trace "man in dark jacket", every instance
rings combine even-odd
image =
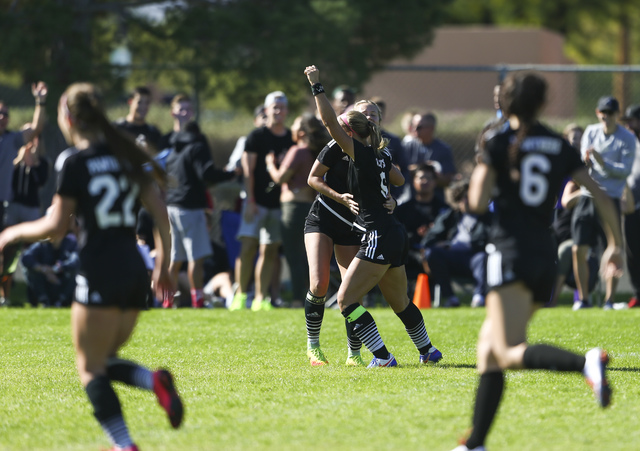
[[[440,297],[445,300],[445,307],[458,307],[461,303],[454,293],[451,284],[452,277],[473,278],[475,282],[474,293],[471,306],[475,307],[484,306],[484,298],[486,294],[486,260],[487,256],[484,250],[488,237],[489,215],[484,215],[480,217],[469,213],[467,193],[469,185],[468,181],[459,181],[451,187],[451,196],[453,209],[446,210],[437,217],[433,226],[429,231],[422,243],[425,250],[423,265],[425,270],[429,275],[429,283],[433,298],[435,285],[440,286]]]
[[[209,206],[206,188],[210,185],[232,179],[236,173],[226,172],[215,168],[208,143],[196,122],[191,121],[184,125],[183,130],[174,134],[171,139],[173,151],[169,153],[166,162],[166,169],[169,180],[166,197],[171,228],[172,243],[170,271],[176,279],[184,261],[188,261],[188,276],[191,292],[192,307],[201,309],[204,305],[203,259],[213,253],[207,225],[205,211]],[[173,299],[164,299],[163,307],[168,308],[173,306]]]

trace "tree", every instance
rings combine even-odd
[[[249,109],[262,100],[266,92],[275,89],[285,90],[294,104],[306,97],[306,85],[302,72],[307,64],[318,64],[328,85],[347,84],[358,88],[393,57],[411,57],[432,41],[434,27],[440,23],[446,6],[452,0],[405,0],[401,8],[382,0],[197,0],[169,3],[162,21],[156,22],[137,14],[132,7],[153,3],[147,1],[23,0],[0,12],[0,19],[6,39],[0,49],[4,69],[19,73],[26,82],[48,74],[50,83],[59,89],[74,80],[88,79],[111,87],[115,75],[104,67],[112,50],[124,40],[132,51],[135,64],[153,67],[181,66],[189,69],[198,90],[228,99],[231,104]]]

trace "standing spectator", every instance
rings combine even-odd
[[[333,90],[332,97],[332,104],[333,108],[337,115],[341,114],[348,111],[353,108],[355,101],[355,90],[347,85],[340,85]]]
[[[640,307],[640,194],[640,149],[636,148],[635,156],[631,172],[627,180],[628,185],[634,198],[634,207],[633,212],[626,215],[624,221],[624,226],[626,246],[627,265],[632,286],[634,291],[633,295],[628,304],[629,307]],[[635,135],[637,139],[640,139],[640,105],[632,105],[626,109],[623,119],[626,127]]]
[[[258,258],[255,268],[255,297],[251,307],[253,311],[273,309],[269,292],[269,288],[276,259],[279,258],[279,248],[282,240],[280,226],[281,219],[280,198],[280,187],[271,179],[266,166],[266,155],[271,152],[277,157],[286,152],[293,144],[291,132],[285,125],[288,109],[287,96],[279,90],[266,95],[264,104],[267,121],[264,127],[257,128],[248,135],[245,145],[245,153],[243,157],[243,174],[247,196],[244,202],[242,220],[237,236],[241,243],[240,255],[236,265],[236,282],[240,284],[229,310],[237,310],[246,308],[247,294],[257,252]]]
[[[436,181],[437,187],[436,195],[444,201],[444,189],[448,187],[457,172],[453,160],[453,156],[450,146],[434,136],[437,123],[436,116],[431,112],[415,114],[412,119],[410,133],[411,138],[403,141],[404,153],[404,159],[406,162],[408,171],[413,170],[419,163],[429,162],[434,165],[438,170]],[[406,178],[408,174],[403,174]]]
[[[49,307],[67,307],[71,304],[76,284],[76,277],[80,263],[77,247],[77,240],[76,235],[77,229],[75,216],[70,219],[71,226],[68,234],[61,238],[40,241],[33,244],[24,251],[21,257],[21,262],[25,271],[25,276],[27,287],[27,296],[31,305],[36,306],[40,304]]]
[[[504,369],[547,370],[583,374],[599,405],[605,407],[609,405],[611,392],[606,375],[608,356],[604,350],[594,347],[583,356],[549,345],[527,343],[527,328],[534,312],[548,300],[555,277],[556,246],[549,230],[555,199],[565,177],[569,176],[591,191],[606,226],[608,247],[603,260],[608,272],[619,274],[622,259],[620,251],[622,240],[615,208],[610,200],[589,176],[576,152],[559,136],[538,121],[538,117],[545,103],[547,86],[543,77],[527,72],[518,72],[507,75],[500,97],[508,123],[488,131],[481,146],[481,160],[472,173],[469,192],[469,208],[480,215],[487,210],[490,197],[496,202],[496,211],[490,233],[487,279],[489,286],[485,319],[480,332],[477,348],[477,370],[480,376],[475,398],[471,435],[455,451],[484,450],[486,438],[493,423],[505,388]]]
[[[637,137],[616,122],[619,116],[619,103],[614,97],[606,96],[599,99],[595,112],[599,122],[588,126],[585,130],[581,142],[581,154],[591,176],[614,202],[620,215],[620,202],[636,153]],[[592,196],[585,187],[581,187],[581,196],[574,210],[572,219],[573,255],[573,267],[580,299],[574,302],[574,310],[589,307],[589,282],[588,252],[602,242],[603,234]],[[606,284],[604,309],[613,309],[613,299],[618,283],[617,277],[608,277],[604,280]]]
[[[427,234],[422,244],[425,249],[424,257],[425,269],[429,275],[429,284],[433,295],[434,285],[439,285],[441,289],[441,296],[446,300],[445,307],[460,307],[460,302],[452,290],[451,281],[452,277],[461,277],[468,278],[473,277],[475,284],[471,307],[484,307],[486,291],[486,263],[487,255],[484,250],[488,237],[488,224],[490,217],[486,214],[479,216],[469,211],[468,196],[469,181],[460,181],[452,185],[450,193],[452,208],[443,212],[437,217],[434,225]]]
[[[191,98],[185,94],[180,93],[175,95],[172,100],[170,113],[173,120],[173,126],[171,131],[162,136],[160,143],[160,149],[164,150],[171,147],[171,139],[173,135],[182,131],[184,125],[194,117],[194,113]],[[157,157],[166,159],[167,152],[163,152]],[[159,162],[162,166],[162,161]]]
[[[135,88],[128,101],[129,111],[126,117],[120,119],[115,122],[116,126],[132,135],[137,144],[147,151],[152,155],[157,154],[160,150],[162,136],[159,130],[154,126],[146,122],[146,118],[151,104],[151,91],[146,87],[140,86]]]
[[[46,120],[45,103],[48,91],[47,86],[43,81],[32,85],[32,93],[36,101],[33,118],[30,126],[19,131],[12,131],[8,130],[10,110],[6,102],[0,99],[0,232],[5,228],[6,210],[12,199],[12,186],[14,166],[14,161],[18,155],[19,149],[39,134],[43,128]],[[0,287],[0,305],[7,303],[10,295],[10,281],[4,281]],[[4,273],[4,257],[0,252],[0,275]]]
[[[395,212],[398,219],[406,228],[410,247],[408,261],[406,267],[408,280],[415,281],[419,273],[423,272],[423,255],[422,241],[430,230],[439,214],[448,207],[446,203],[435,195],[435,187],[436,171],[434,167],[427,163],[421,163],[413,173],[413,195],[408,201],[398,206]]]
[[[238,168],[242,168],[241,159],[245,149],[246,136],[241,136],[236,142],[236,144],[230,156],[227,164],[225,167],[225,171],[233,171]],[[264,105],[260,105],[255,108],[253,113],[254,117],[253,124],[255,128],[262,128],[266,123],[266,118]]]
[[[183,405],[175,389],[171,374],[165,370],[152,371],[136,363],[118,357],[119,348],[130,338],[141,310],[145,308],[150,284],[145,265],[136,248],[135,235],[135,209],[138,201],[143,202],[152,214],[156,223],[157,251],[153,276],[153,287],[160,298],[165,290],[174,290],[168,270],[168,258],[170,250],[170,234],[165,205],[151,175],[164,182],[163,172],[129,137],[115,128],[107,119],[96,88],[88,83],[72,84],[63,94],[58,105],[58,124],[66,140],[80,150],[67,159],[61,172],[57,191],[52,202],[51,213],[35,221],[10,227],[0,234],[0,249],[9,243],[21,240],[34,241],[48,237],[58,239],[67,234],[69,216],[74,213],[83,221],[86,241],[80,255],[80,272],[76,297],[71,309],[72,338],[75,348],[76,366],[80,380],[93,409],[95,417],[111,442],[114,450],[138,450],[131,438],[123,416],[121,405],[112,383],[117,381],[155,393],[159,403],[168,415],[172,427],[177,428],[182,424]],[[147,164],[151,165],[153,173],[144,169]]]
[[[166,162],[166,173],[174,182],[167,188],[166,199],[171,227],[171,261],[169,270],[175,281],[184,262],[188,261],[188,274],[192,306],[194,308],[204,308],[203,259],[212,253],[205,210],[208,206],[206,186],[234,178],[235,173],[222,171],[215,168],[208,143],[196,122],[190,121],[184,125],[183,130],[172,135],[171,142],[173,150],[168,156]],[[173,299],[169,297],[163,301],[163,308],[173,307]]]
[[[290,271],[293,297],[293,306],[302,308],[309,283],[309,268],[305,252],[304,235],[304,224],[315,196],[315,190],[307,184],[307,179],[317,156],[329,139],[329,136],[321,122],[312,113],[306,113],[295,119],[291,127],[292,137],[296,145],[289,149],[280,166],[276,168],[276,159],[274,153],[267,154],[266,163],[269,174],[274,181],[282,186],[281,191],[282,223],[281,221],[282,236],[287,238],[283,243],[283,250]]]
[[[14,161],[14,168],[12,176],[12,199],[6,208],[5,223],[6,227],[23,222],[35,220],[41,216],[40,199],[39,194],[40,188],[47,182],[49,170],[49,163],[44,155],[44,145],[42,139],[37,136],[31,141],[26,143],[20,150],[18,156]],[[3,254],[5,264],[2,276],[2,284],[6,297],[9,297],[13,281],[13,275],[17,266],[22,243],[5,247]],[[28,128],[31,124],[26,124],[23,128]]]

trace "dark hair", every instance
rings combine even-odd
[[[308,148],[316,157],[322,149],[331,138],[327,130],[322,123],[314,114],[308,112],[301,115],[300,130],[305,132],[308,140]]]
[[[412,172],[411,170],[411,179],[415,178],[415,177],[418,172],[431,173],[434,177],[436,176],[438,172],[435,167],[435,166],[429,163],[423,162],[418,165]]]
[[[161,185],[165,184],[166,174],[150,156],[136,144],[134,140],[127,134],[115,128],[105,115],[102,105],[100,93],[95,86],[89,83],[74,83],[67,88],[61,99],[62,106],[67,109],[75,127],[81,131],[97,133],[103,135],[110,152],[116,157],[121,164],[122,169],[129,178],[143,185],[150,182],[150,175],[144,166],[149,165],[152,169],[151,173]]]
[[[460,180],[455,182],[451,186],[449,190],[449,195],[452,202],[456,204],[462,201],[464,197],[468,195],[469,185],[469,180]]]
[[[133,91],[130,98],[132,98],[136,96],[136,95],[141,96],[151,96],[151,92],[150,89],[145,86],[137,86]]]
[[[177,104],[181,102],[191,102],[191,98],[187,95],[183,93],[180,93],[175,95],[172,99],[171,104],[170,104],[172,108]]]
[[[536,121],[539,113],[546,100],[547,84],[544,78],[532,72],[514,72],[506,76],[500,92],[500,103],[507,118],[513,114],[519,119],[520,125],[514,142],[509,146],[508,154],[511,179],[515,181],[519,179],[518,160],[519,148],[522,142],[527,135],[531,127]]]

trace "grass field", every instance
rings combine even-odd
[[[399,368],[370,370],[343,366],[346,355],[343,320],[338,311],[328,309],[322,332],[322,345],[331,363],[328,367],[310,368],[305,355],[304,311],[287,309],[259,313],[218,310],[157,310],[143,313],[134,336],[121,355],[152,367],[163,366],[172,369],[187,408],[183,428],[174,432],[151,393],[117,386],[132,436],[142,450],[450,450],[470,425],[472,403],[477,380],[475,369],[475,341],[485,311],[465,308],[424,310],[426,325],[435,345],[445,354],[439,366],[421,367],[417,364],[418,355],[398,319],[389,308],[372,309],[382,336],[400,363]],[[507,390],[487,444],[492,450],[627,450],[640,448],[640,429],[636,426],[640,413],[640,339],[638,333],[640,309],[605,312],[599,309],[575,312],[564,306],[539,312],[530,327],[530,342],[547,342],[583,353],[596,344],[607,348],[612,358],[610,377],[614,392],[612,407],[601,411],[580,375],[532,371],[507,373]],[[75,372],[67,309],[0,308],[0,450],[97,450],[109,444],[95,420]]]

